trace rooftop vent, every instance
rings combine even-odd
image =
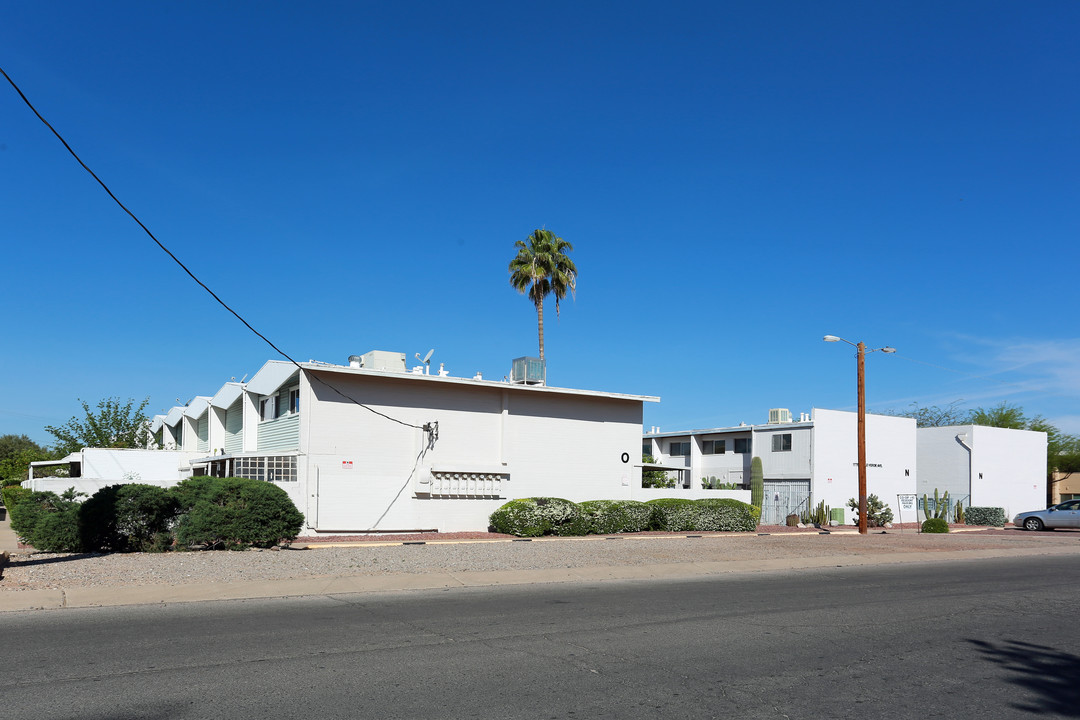
[[[779,408],[777,409],[769,409],[769,417],[768,424],[783,424],[792,422],[792,416],[789,409]]]
[[[546,362],[536,357],[521,357],[512,361],[511,380],[511,384],[539,385],[546,385]]]
[[[349,365],[353,368],[362,368],[372,370],[377,370],[401,372],[406,372],[405,354],[403,353],[375,350],[360,356],[353,355],[349,357]]]

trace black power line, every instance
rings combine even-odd
[[[11,77],[0,66],[0,72],[40,121],[49,129],[87,173],[89,173],[122,210],[136,222],[142,229],[181,269],[216,301],[252,332],[279,354],[299,369],[303,370],[300,364],[257,330],[204,283],[171,251],[162,243],[138,217],[122,203],[110,189],[84,162],[54,127],[38,111]],[[381,417],[404,426],[422,430],[426,430],[428,426],[419,426],[398,419],[374,409],[350,397],[332,384],[321,378],[311,376],[343,398]]]

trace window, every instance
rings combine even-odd
[[[789,433],[779,433],[772,436],[772,451],[775,452],[791,451],[792,447],[792,435]]]
[[[300,396],[299,388],[294,388],[289,391],[289,412],[294,413],[299,412]]]
[[[263,399],[260,403],[260,418],[265,421],[275,419],[277,416],[277,396],[271,396]]]
[[[702,444],[702,452],[707,455],[712,454],[725,454],[726,450],[726,440],[705,440]]]
[[[647,442],[643,442],[642,449],[642,454],[643,456],[652,454],[651,442],[645,441]]]
[[[258,456],[256,457],[236,457],[233,462],[233,476],[272,482],[292,482],[297,481],[296,456]]]
[[[690,456],[690,441],[680,441],[678,442],[669,442],[669,455],[673,457],[680,456]]]
[[[751,452],[750,447],[750,438],[735,438],[733,441],[733,452],[737,454],[748,454]]]

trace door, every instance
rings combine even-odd
[[[761,524],[766,525],[785,525],[787,514],[798,513],[808,508],[810,490],[810,482],[808,478],[804,480],[765,480],[763,484],[763,502]]]

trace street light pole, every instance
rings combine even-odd
[[[859,533],[864,535],[868,533],[867,518],[867,487],[866,464],[865,398],[865,345],[862,341],[857,346],[857,362],[858,434]]]
[[[822,339],[827,342],[834,342],[841,341],[853,346],[857,349],[857,399],[858,405],[857,438],[859,510],[859,534],[868,534],[867,517],[866,433],[865,424],[865,354],[877,350],[886,353],[896,353],[895,349],[889,346],[868,350],[864,342],[853,343],[837,336],[827,335]]]

